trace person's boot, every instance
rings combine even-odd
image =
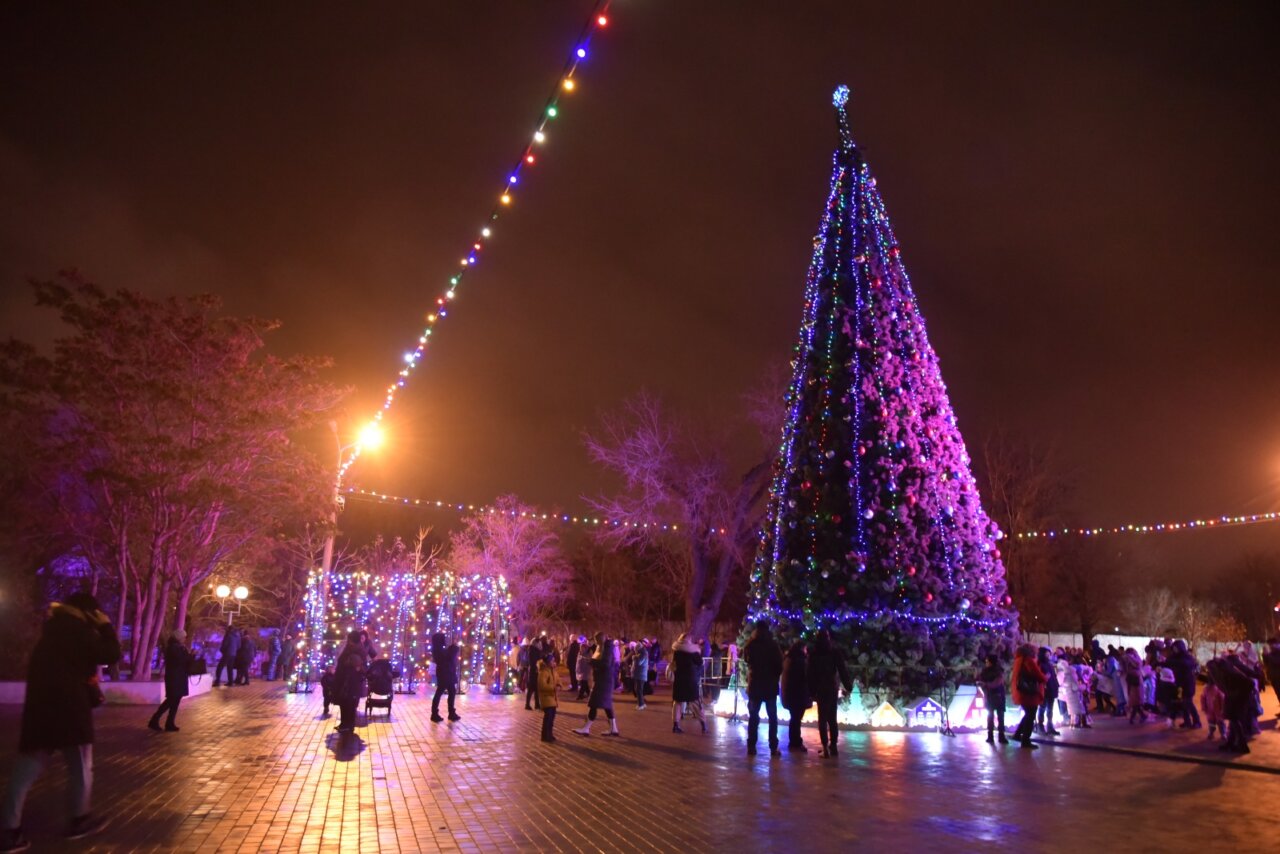
[[[1010,742],[1007,738],[1003,729],[1000,729],[998,736],[998,743],[1002,745],[1008,744]]]
[[[169,732],[177,732],[181,730],[175,723],[173,719],[168,719],[164,728],[164,731]]]
[[[148,728],[155,731],[161,731],[161,727],[159,723],[159,714],[152,716],[148,724]]]
[[[830,753],[829,746],[827,742],[823,741],[822,745],[821,754],[822,758],[829,758],[831,754]]]
[[[1024,739],[1020,743],[1021,748],[1024,749],[1034,750],[1038,749],[1038,745],[1034,744],[1029,737]]]
[[[436,723],[441,722],[445,719],[439,715],[438,707],[433,707],[430,718],[431,721]]]
[[[994,744],[994,730],[989,727],[988,732],[986,739],[986,744]]]
[[[756,745],[754,741],[749,741],[747,748],[747,756],[753,756],[757,755]]]
[[[451,722],[456,722],[461,720],[461,717],[457,714],[455,710],[451,708],[448,713],[448,720]]]
[[[683,730],[678,722],[673,722],[673,727],[672,732],[678,734],[683,733]]]
[[[584,736],[590,736],[591,732],[592,722],[589,719],[582,727],[571,731]]]
[[[606,736],[619,737],[620,733],[618,729],[616,717],[609,720],[610,729],[609,732],[605,733]]]

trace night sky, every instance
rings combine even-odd
[[[1280,191],[1280,68],[1274,58],[1278,15],[1269,3],[772,3],[617,0],[535,167],[390,419],[391,448],[352,470],[360,486],[477,503],[509,490],[536,504],[581,509],[578,497],[608,486],[586,458],[578,435],[605,410],[642,387],[721,423],[736,420],[740,396],[768,366],[788,359],[800,317],[803,278],[826,192],[835,133],[829,92],[849,83],[854,131],[878,176],[970,450],[995,426],[1059,446],[1076,479],[1080,521],[1095,525],[1280,508]],[[352,428],[370,415],[434,299],[487,214],[591,5],[590,1],[448,3],[3,4],[0,14],[0,332],[46,342],[54,326],[32,308],[23,280],[75,266],[100,284],[158,294],[217,292],[231,312],[280,318],[276,348],[333,355],[336,379],[358,389],[347,411]],[[1165,535],[1164,560],[1221,563],[1244,549],[1280,546],[1280,524],[1244,532]]]

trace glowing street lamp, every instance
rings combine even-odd
[[[248,598],[249,590],[245,585],[239,585],[232,589],[227,583],[221,583],[215,589],[215,595],[219,598],[221,611],[227,618],[227,625],[231,625],[235,616],[241,613],[244,601]],[[229,598],[231,602],[227,603]]]

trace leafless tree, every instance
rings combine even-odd
[[[688,568],[684,617],[692,636],[706,636],[716,618],[733,574],[748,565],[757,542],[757,533],[773,455],[765,452],[741,474],[736,474],[727,456],[725,438],[714,430],[696,430],[665,412],[657,398],[642,393],[624,403],[620,410],[604,415],[600,428],[583,437],[592,460],[623,477],[624,489],[619,495],[587,499],[596,512],[619,523],[600,533],[603,541],[624,546],[641,545],[669,552]]]
[[[571,597],[571,568],[562,551],[554,523],[512,494],[496,499],[493,506],[466,518],[462,529],[453,533],[450,539],[450,549],[444,560],[445,565],[457,574],[504,575],[511,589],[513,616],[525,633],[531,630],[536,619],[554,619]]]
[[[1166,587],[1146,587],[1140,585],[1121,601],[1120,609],[1127,628],[1140,634],[1151,636],[1161,636],[1170,631],[1177,623],[1182,603],[1179,597]]]

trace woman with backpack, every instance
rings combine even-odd
[[[340,734],[354,732],[356,708],[361,695],[365,671],[366,655],[359,632],[354,631],[348,634],[347,642],[339,654],[333,680],[333,697],[339,707],[340,718],[337,730]]]

